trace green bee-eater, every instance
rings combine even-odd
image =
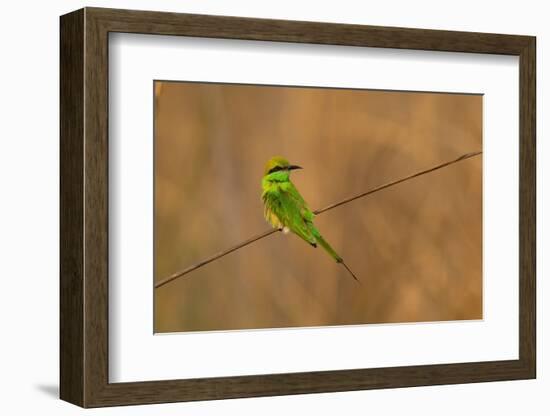
[[[342,264],[356,281],[359,281],[343,260],[322,236],[313,223],[314,215],[290,179],[290,171],[297,169],[303,169],[299,166],[292,165],[283,157],[277,156],[271,158],[266,164],[262,184],[262,198],[264,205],[264,215],[266,219],[273,227],[285,232],[291,231],[315,248],[318,244],[325,249],[330,256],[338,263]]]

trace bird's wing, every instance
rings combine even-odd
[[[318,243],[328,252],[330,256],[338,262],[342,262],[343,260],[322,236],[313,224],[314,214],[309,208],[294,185],[290,181],[288,187],[283,188],[288,197],[295,201],[296,205],[300,209],[301,219],[300,224],[307,232],[309,238],[313,238],[314,243]],[[311,243],[312,240],[305,239]],[[353,273],[352,276],[357,280]]]
[[[275,213],[286,227],[310,244],[316,244],[316,234],[312,223],[314,216],[299,192],[291,182],[286,182],[279,187],[279,203],[275,209]]]
[[[287,194],[289,199],[293,200],[297,207],[299,207],[300,215],[305,222],[312,223],[315,215],[313,213],[310,209],[305,201],[297,189],[292,182],[288,182],[282,189],[283,193]]]

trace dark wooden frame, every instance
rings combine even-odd
[[[536,378],[535,278],[535,115],[536,95],[535,82],[536,42],[534,37],[524,36],[336,24],[91,8],[85,8],[63,16],[60,20],[61,110],[61,146],[60,339],[60,395],[63,400],[85,407],[137,404],[386,388]],[[518,144],[520,155],[520,175],[519,356],[517,360],[330,371],[127,383],[109,383],[108,373],[108,37],[109,32],[120,32],[271,41],[513,55],[520,56],[520,140]]]

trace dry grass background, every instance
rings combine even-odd
[[[155,82],[155,280],[159,280],[266,229],[262,208],[260,183],[266,159],[278,154],[305,168],[293,174],[292,179],[313,210],[394,179],[482,148],[482,96],[470,95],[164,82]],[[166,332],[478,319],[482,317],[482,158],[475,157],[340,207],[315,218],[319,230],[362,280],[360,286],[320,248],[314,249],[295,236],[277,233],[155,290],[155,332]]]

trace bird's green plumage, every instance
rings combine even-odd
[[[315,247],[319,244],[337,263],[343,263],[342,259],[323,237],[314,225],[313,221],[315,216],[290,179],[290,172],[301,167],[292,165],[283,157],[276,156],[270,159],[266,164],[262,181],[262,199],[264,203],[264,214],[266,219],[273,227],[281,229],[287,228],[311,245]],[[344,264],[353,277],[357,280],[349,268]]]

